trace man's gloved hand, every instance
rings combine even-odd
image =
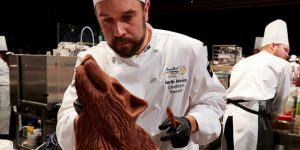
[[[82,109],[82,106],[78,99],[76,99],[73,103],[73,105],[75,109],[75,110],[77,113],[79,115]]]
[[[164,130],[168,129],[166,134],[161,137],[160,140],[163,141],[171,140],[171,143],[174,148],[178,148],[185,147],[188,143],[190,138],[191,128],[191,124],[189,120],[187,118],[183,117],[175,117],[176,127],[175,129],[171,128],[171,123],[169,119],[167,118],[159,127],[160,130]]]

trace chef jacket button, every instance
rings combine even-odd
[[[112,57],[112,62],[115,63],[116,63],[116,57]]]
[[[155,108],[160,109],[161,108],[159,104],[154,104],[154,106]]]

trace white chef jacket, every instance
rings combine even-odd
[[[8,65],[4,60],[0,58],[0,85],[9,85],[9,70]]]
[[[9,69],[7,64],[4,60],[0,58],[0,134],[9,134],[10,117],[11,113],[10,100],[9,81]]]
[[[247,100],[252,102],[246,103],[240,103],[247,107],[256,111],[258,111],[259,107],[257,102],[261,100],[268,100],[273,99],[272,106],[272,115],[276,115],[280,113],[286,102],[287,101],[291,85],[291,67],[289,63],[283,59],[276,56],[264,50],[259,53],[251,56],[240,61],[234,66],[231,75],[230,82],[230,86],[227,91],[227,99],[236,100]],[[258,115],[250,113],[232,104],[227,104],[225,112],[223,119],[223,124],[224,128],[228,116],[233,116],[233,120],[234,144],[235,149],[248,150],[256,150],[257,141],[258,123]],[[223,137],[222,142],[223,147],[225,142]],[[224,147],[221,149],[225,149]]]
[[[152,35],[150,43],[141,54],[128,58],[122,58],[113,51],[106,42],[102,42],[96,46],[86,51],[79,54],[76,66],[82,62],[86,54],[92,55],[98,64],[108,75],[118,79],[121,84],[133,94],[147,101],[148,107],[138,118],[136,123],[142,127],[152,138],[157,146],[162,150],[173,149],[169,141],[163,142],[159,140],[165,131],[158,130],[158,126],[167,118],[166,110],[167,106],[171,108],[175,116],[181,116],[190,115],[194,116],[198,123],[199,130],[195,133],[191,134],[191,139],[188,145],[184,149],[188,150],[199,149],[198,144],[206,144],[213,141],[220,135],[221,127],[219,119],[223,114],[226,105],[224,100],[226,92],[222,85],[219,82],[215,74],[211,77],[207,69],[208,62],[204,51],[202,50],[203,46],[202,42],[180,34],[156,29],[152,29]],[[75,136],[73,124],[73,120],[77,115],[73,107],[73,101],[77,98],[75,86],[70,84],[64,95],[63,102],[58,114],[58,121],[56,131],[59,144],[65,150],[74,149],[75,143]]]

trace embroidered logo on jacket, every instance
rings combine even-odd
[[[170,77],[175,77],[179,74],[180,75],[184,75],[186,71],[186,68],[183,66],[177,66],[179,67],[166,68],[166,73],[170,79]]]
[[[186,67],[184,66],[180,66],[176,67],[166,68],[166,76],[165,85],[167,85],[167,87],[171,94],[178,93],[182,92],[186,83],[188,80],[186,76],[185,75],[186,71]]]

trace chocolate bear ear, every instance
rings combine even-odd
[[[148,106],[147,102],[142,99],[139,98],[131,94],[130,93],[130,97],[128,101],[130,106],[126,107],[127,113],[131,116],[134,121],[136,121],[137,117],[143,112],[145,111],[145,110]]]
[[[135,121],[140,114],[146,109],[148,105],[146,101],[142,99],[137,97],[132,94],[120,84],[120,82],[113,78],[111,78],[109,86],[111,86],[112,92],[114,92],[116,96],[115,99],[119,101],[123,104],[126,111],[129,116]]]

